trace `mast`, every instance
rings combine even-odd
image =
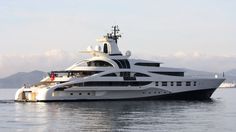
[[[108,32],[107,37],[114,40],[115,40],[116,44],[117,44],[118,39],[122,36],[119,34],[118,34],[120,30],[119,29],[118,25],[114,25],[116,26],[112,26],[112,33],[109,34]]]

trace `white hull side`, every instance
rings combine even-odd
[[[180,93],[181,98],[185,99],[185,95],[187,99],[192,96],[197,99],[204,99],[209,98],[216,88],[218,88],[224,79],[200,79],[196,81],[199,83],[197,86],[162,86],[156,87],[151,85],[140,87],[116,87],[113,89],[109,87],[92,87],[80,88],[80,87],[68,89],[61,91],[54,91],[56,88],[42,88],[39,90],[33,90],[32,95],[29,93],[23,96],[27,96],[24,101],[64,101],[85,100],[114,100],[137,99],[161,99],[163,98],[168,99],[168,98],[172,99],[175,97],[169,97],[173,95],[177,97],[177,99]],[[19,101],[23,100],[21,96],[20,97],[20,92],[22,94],[23,89],[20,89],[16,96],[15,100],[19,100]],[[26,89],[25,92],[26,93],[30,91],[30,89]],[[195,94],[199,92],[199,95]]]

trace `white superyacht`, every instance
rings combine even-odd
[[[90,47],[83,53],[88,53],[93,56],[90,58],[74,64],[65,70],[59,71],[51,71],[50,75],[41,80],[40,82],[29,87],[23,87],[17,90],[15,97],[15,101],[70,101],[93,100],[136,100],[159,99],[209,99],[214,91],[216,90],[225,79],[221,78],[192,77],[184,75],[184,70],[175,68],[161,67],[161,63],[152,61],[137,59],[130,59],[131,54],[130,50],[123,54],[119,51],[117,41],[122,36],[118,34],[119,31],[118,26],[113,26],[113,31],[102,38],[98,40],[101,44],[93,49]]]

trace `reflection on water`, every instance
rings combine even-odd
[[[167,126],[169,130],[175,130],[178,125],[184,123],[185,125],[189,125],[200,124],[192,119],[199,118],[199,112],[205,109],[204,111],[211,111],[214,109],[214,105],[210,107],[208,104],[213,102],[200,102],[168,101],[141,101],[137,102],[133,101],[128,101],[122,102],[114,101],[110,102],[109,101],[105,102],[87,102],[45,103],[24,103],[26,104],[19,103],[15,104],[15,122],[18,122],[26,128],[31,127],[30,129],[37,129],[41,131],[48,130],[64,130],[69,128],[71,130],[76,130],[93,131],[98,129],[106,131],[117,130],[135,130],[139,131],[148,130],[155,130],[157,129],[164,130]],[[202,125],[212,125],[207,123],[201,122]],[[181,127],[178,129],[185,129],[185,127]],[[194,114],[186,114],[190,112]],[[192,109],[187,108],[191,107]],[[15,126],[13,121],[13,125]]]
[[[232,91],[236,92],[236,89],[232,90],[218,90],[213,99],[206,101],[103,101],[81,102],[68,102],[46,103],[17,103],[8,100],[0,102],[0,129],[5,131],[16,130],[21,131],[25,130],[32,131],[67,131],[65,130],[74,131],[141,131],[139,132],[148,131],[185,131],[187,132],[192,131],[196,132],[203,131],[235,131],[234,123],[236,120],[236,112],[235,101],[232,101],[234,95]]]

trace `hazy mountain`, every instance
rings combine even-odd
[[[223,77],[223,73],[215,73],[203,71],[198,71],[189,69],[185,69],[186,71],[185,75],[190,76],[200,76],[211,77],[215,77],[213,76],[218,75],[218,77]],[[234,70],[230,70],[224,73],[224,78],[225,76],[226,80],[225,82],[236,82],[236,69],[232,69]]]
[[[217,73],[208,72],[204,71],[201,71],[189,69],[184,69],[185,71],[185,75],[188,76],[199,76],[210,77],[214,77]]]
[[[230,82],[231,82],[235,83],[236,81],[236,69],[231,69],[233,70],[230,70],[226,72],[225,71],[225,76],[227,80],[225,81]]]
[[[233,69],[226,72],[227,75],[236,76],[236,69]]]
[[[25,84],[33,84],[40,81],[42,78],[46,76],[46,73],[45,72],[34,70],[36,71],[28,72],[19,72],[8,77],[1,79],[0,80],[0,88],[18,88],[24,85]]]

